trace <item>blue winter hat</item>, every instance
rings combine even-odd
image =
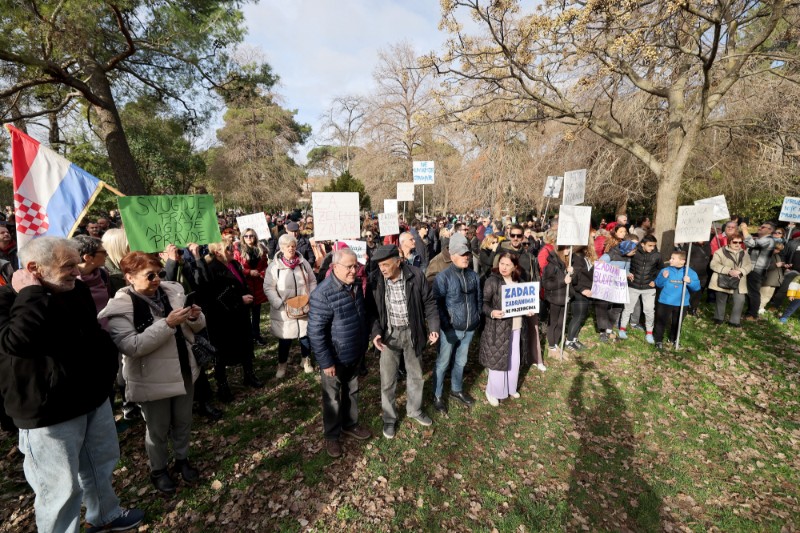
[[[622,255],[626,255],[636,249],[637,243],[633,241],[626,240],[621,242],[618,246],[619,251]]]

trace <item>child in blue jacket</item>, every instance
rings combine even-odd
[[[667,324],[670,323],[669,342],[674,343],[677,337],[680,313],[685,311],[690,302],[690,292],[700,291],[701,285],[697,273],[686,265],[686,253],[682,251],[674,251],[670,257],[669,266],[662,269],[656,278],[655,284],[661,291],[656,308],[654,335],[655,345],[658,350],[663,349],[662,341]],[[687,285],[687,291],[681,304],[681,298],[684,281]]]

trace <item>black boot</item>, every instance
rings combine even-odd
[[[220,401],[224,403],[229,403],[233,401],[234,397],[231,391],[227,381],[218,382],[217,392],[217,396]]]
[[[152,471],[150,475],[150,479],[157,490],[165,494],[174,494],[176,490],[176,485],[174,481],[170,476],[166,468],[160,470]]]
[[[180,460],[176,459],[173,469],[173,473],[176,477],[180,476],[185,483],[191,484],[197,481],[200,477],[199,471],[191,466],[188,461],[188,459],[184,459]]]
[[[244,371],[244,378],[243,380],[244,384],[253,388],[263,388],[264,384],[260,381],[257,378],[252,370]]]
[[[197,413],[213,421],[221,419],[223,415],[223,412],[207,402],[198,402]]]

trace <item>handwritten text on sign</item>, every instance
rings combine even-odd
[[[367,260],[367,246],[365,241],[355,240],[344,240],[340,242],[342,242],[348,246],[356,255],[358,262],[362,264],[366,264]]]
[[[501,293],[501,307],[505,317],[509,317],[525,315],[532,313],[538,313],[539,309],[539,282],[531,282],[527,283],[519,283],[508,285],[503,285],[500,287]]]
[[[700,204],[691,206],[679,206],[675,231],[674,243],[706,242],[710,240],[710,232],[714,219],[714,205]]]
[[[562,205],[578,205],[584,202],[585,197],[586,177],[587,170],[584,169],[565,172],[563,177],[564,181],[563,185],[564,189]]]
[[[434,168],[435,166],[433,161],[415,161],[413,164],[413,184],[434,184]]]
[[[618,303],[627,304],[629,300],[628,284],[625,270],[603,262],[598,261],[594,263],[593,276],[593,282],[591,290],[593,298],[614,303]]]
[[[312,204],[314,220],[314,232],[316,241],[329,240],[358,239],[360,235],[359,202],[359,192],[313,192],[312,197]]]
[[[397,200],[402,201],[414,201],[414,182],[399,182],[396,184],[397,188],[396,192]]]
[[[591,206],[584,206],[561,205],[559,209],[559,223],[557,231],[557,245],[571,245],[584,246],[588,244],[589,240],[591,221]]]
[[[400,233],[399,226],[398,213],[382,213],[378,214],[379,227],[379,231],[382,236],[397,235]]]
[[[548,176],[546,182],[544,192],[544,198],[558,198],[560,194],[563,180],[563,176]]]
[[[785,197],[784,199],[779,217],[779,221],[794,222],[800,222],[800,198],[794,197]]]
[[[183,248],[189,243],[205,244],[221,240],[213,198],[209,195],[165,195],[161,196],[127,196],[118,198],[119,207],[131,251],[154,252],[163,251],[169,243]]]
[[[714,214],[713,216],[715,221],[720,220],[726,220],[730,218],[729,210],[728,209],[726,199],[724,195],[720,195],[714,197],[703,199],[693,201],[695,205],[712,205],[714,208]]]

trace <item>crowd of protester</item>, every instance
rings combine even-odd
[[[19,431],[27,479],[35,491],[37,524],[44,530],[75,530],[83,498],[89,530],[130,527],[143,520],[141,511],[122,509],[109,483],[119,450],[112,414],[114,399],[120,394],[122,414],[117,424],[144,419],[151,482],[158,491],[172,495],[180,482],[192,484],[203,475],[189,461],[193,412],[216,421],[225,416],[217,404],[235,400],[229,381],[229,367],[242,366],[242,384],[259,390],[266,385],[254,367],[255,349],[277,339],[277,380],[294,373],[290,351],[297,340],[302,372],[312,373],[316,364],[320,374],[325,449],[333,458],[342,455],[342,435],[368,440],[372,433],[358,421],[358,389],[370,345],[379,356],[383,437],[393,439],[397,430],[396,388],[399,379],[407,382],[406,416],[426,427],[434,422],[424,409],[422,356],[426,346],[438,344],[431,384],[433,409],[446,414],[451,399],[467,407],[476,403],[462,381],[474,339],[480,364],[488,370],[484,395],[491,406],[519,397],[519,373],[524,367],[546,372],[548,363],[600,343],[625,342],[637,329],[657,351],[676,343],[679,322],[688,314],[700,316],[703,295],[713,306],[713,323],[737,328],[775,309],[782,324],[800,307],[800,231],[768,221],[753,230],[739,217],[709,231],[709,240],[662,251],[647,216],[630,223],[625,215],[597,223],[584,246],[566,247],[557,245],[558,218],[458,216],[419,218],[401,225],[400,235],[381,236],[376,216],[362,219],[366,258],[359,258],[345,243],[315,241],[313,216],[298,212],[267,214],[269,235],[236,226],[236,211],[218,214],[221,241],[204,245],[170,246],[156,255],[130,250],[117,212],[83,223],[73,239],[39,238],[17,251],[11,224],[0,226],[0,357],[13,362],[1,378],[3,429]],[[629,303],[618,304],[592,297],[593,273],[597,260],[624,270],[628,283]],[[501,287],[531,281],[540,282],[539,312],[507,318],[502,310]],[[92,357],[70,357],[70,342]],[[265,305],[269,307],[269,335],[261,321]],[[72,446],[54,453],[62,439],[72,439]],[[63,475],[38,475],[43,467]]]

